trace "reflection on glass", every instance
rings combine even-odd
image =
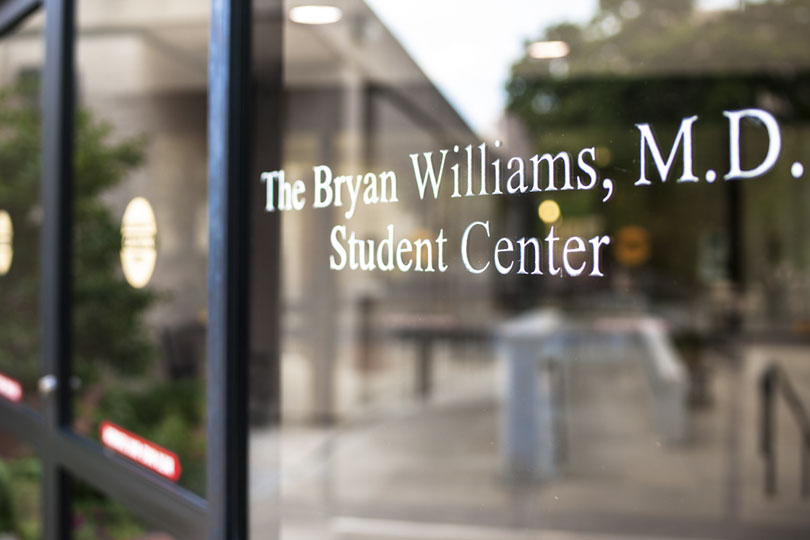
[[[204,494],[206,445],[204,364],[207,314],[206,284],[207,250],[206,105],[207,89],[208,3],[179,2],[168,12],[160,2],[141,2],[111,11],[105,2],[87,0],[78,3],[77,86],[79,95],[76,126],[73,270],[73,321],[74,369],[82,385],[76,393],[76,431],[97,439],[102,425],[109,421],[136,440],[179,459],[180,477],[164,475],[198,494]],[[151,450],[137,454],[150,463]]]
[[[40,500],[41,464],[30,448],[4,433],[0,433],[0,536],[22,540],[35,540],[40,538],[41,525]]]
[[[142,288],[148,284],[155,267],[157,255],[156,245],[157,227],[154,212],[148,201],[142,197],[135,197],[127,205],[122,218],[121,233],[122,237],[121,264],[124,275],[130,285],[136,288]]]
[[[538,216],[544,223],[549,224],[556,222],[561,217],[561,211],[559,205],[554,200],[548,199],[538,205]]]
[[[6,275],[10,269],[13,257],[13,225],[9,213],[4,210],[0,210],[0,275]]]
[[[172,540],[172,536],[154,529],[114,500],[99,492],[81,481],[73,480],[72,485],[75,498],[72,511],[74,528],[72,532],[72,538],[79,540]]]
[[[570,47],[565,41],[537,41],[528,46],[528,55],[533,58],[540,59],[544,59],[561,58],[567,56],[570,52]]]
[[[303,24],[317,25],[324,24],[329,24],[337,22],[342,18],[342,11],[337,6],[317,5],[301,5],[292,7],[289,11],[289,17],[292,22]]]
[[[806,177],[810,4],[797,0],[778,2],[607,1],[551,7],[546,3],[415,2],[407,4],[344,0],[341,21],[316,27],[285,22],[283,159],[259,158],[254,177],[254,299],[279,299],[280,369],[274,372],[271,314],[254,311],[251,378],[251,514],[253,538],[338,538],[513,537],[517,532],[652,537],[704,536],[801,538],[810,528],[802,487],[803,428],[784,403],[810,405],[807,336],[810,329],[810,271]],[[374,179],[389,171],[397,176],[396,201],[373,196]],[[259,54],[255,70],[272,74],[274,63]],[[280,221],[280,249],[274,254],[270,229]],[[273,139],[258,133],[255,148],[271,149]],[[270,196],[292,201],[283,208],[265,206]],[[262,280],[279,273],[277,294]],[[280,385],[280,423],[273,396]],[[281,515],[263,511],[280,501]]]
[[[40,200],[41,140],[39,98],[39,75],[43,60],[42,15],[38,14],[26,19],[21,26],[0,42],[0,167],[0,305],[4,309],[0,321],[0,399],[22,400],[26,404],[36,407],[39,401],[36,388],[39,372],[40,335],[39,326],[39,232],[42,218]]]

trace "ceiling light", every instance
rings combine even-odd
[[[528,52],[532,58],[543,59],[561,58],[567,56],[570,52],[570,47],[565,41],[541,41],[539,42],[535,42],[529,45]]]
[[[289,15],[291,21],[297,23],[301,24],[318,25],[329,24],[337,22],[342,18],[342,12],[340,8],[334,6],[322,5],[302,5],[291,8]]]

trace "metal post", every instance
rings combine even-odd
[[[361,399],[363,403],[367,403],[371,401],[370,374],[375,363],[374,356],[374,350],[375,346],[373,336],[373,326],[374,300],[369,294],[360,299],[358,308],[359,314],[359,352],[358,357],[361,380]]]
[[[801,452],[801,496],[804,500],[810,496],[810,436],[806,432],[803,437]]]
[[[247,335],[247,194],[249,190],[247,141],[249,137],[251,2],[235,0],[212,0],[209,58],[209,198],[210,209],[208,287],[208,455],[207,464],[208,540],[234,540],[247,538]]]
[[[432,339],[426,335],[416,336],[417,344],[416,377],[416,383],[417,397],[423,400],[428,400],[432,393],[433,382],[432,363]]]
[[[43,399],[43,416],[46,431],[54,434],[71,423],[70,358],[72,349],[70,311],[72,220],[71,215],[73,166],[74,48],[74,26],[75,8],[73,0],[46,0],[45,57],[41,90],[42,108],[42,192],[43,220],[41,238],[41,282],[42,366],[44,387],[52,391]],[[50,445],[42,448],[43,479],[42,484],[43,510],[43,538],[47,540],[69,539],[72,531],[69,477],[59,466]]]
[[[760,449],[764,462],[764,481],[766,494],[773,496],[776,492],[776,464],[774,412],[774,400],[778,374],[775,366],[771,365],[763,373],[760,380],[761,406],[760,429]]]
[[[26,17],[41,7],[42,0],[10,0],[5,2],[0,11],[0,35],[5,35],[13,30],[19,24],[24,21]]]

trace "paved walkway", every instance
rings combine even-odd
[[[711,358],[713,406],[690,414],[689,440],[679,444],[664,444],[656,437],[650,405],[650,394],[637,349],[630,347],[604,355],[605,348],[583,345],[570,351],[571,370],[565,438],[566,458],[558,477],[541,483],[506,482],[499,466],[499,418],[501,408],[496,389],[497,371],[494,366],[444,400],[441,387],[432,403],[402,407],[377,419],[333,429],[320,429],[301,425],[285,427],[281,435],[283,539],[470,539],[513,540],[527,538],[610,540],[614,538],[810,538],[810,501],[800,500],[798,480],[798,436],[795,424],[782,406],[778,416],[779,452],[779,494],[773,498],[763,496],[762,464],[757,452],[757,376],[767,359],[779,359],[806,402],[810,405],[810,348],[749,346],[739,367],[721,357]],[[252,439],[253,529],[271,531],[276,517],[268,513],[278,492],[275,480],[266,476],[278,439],[273,433],[255,433]]]

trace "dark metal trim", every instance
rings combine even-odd
[[[201,499],[106,450],[96,443],[71,432],[72,410],[71,373],[72,327],[71,323],[73,166],[75,100],[74,89],[75,0],[46,0],[45,57],[42,91],[42,200],[44,216],[41,238],[41,275],[42,373],[55,375],[58,382],[57,391],[43,399],[41,426],[22,411],[14,411],[12,424],[27,439],[35,439],[43,465],[43,536],[46,540],[69,539],[72,532],[72,504],[70,486],[73,477],[87,482],[140,515],[149,523],[184,538],[201,538],[205,533],[206,504]]]
[[[27,407],[0,399],[0,415],[3,419],[3,431],[37,449],[41,454],[51,448],[53,466],[80,479],[124,505],[151,525],[180,538],[197,539],[205,537],[206,504],[203,499],[164,480],[152,473],[104,448],[95,442],[64,430],[51,434],[46,431],[42,417]]]
[[[250,3],[237,0],[212,0],[210,53],[209,130],[209,194],[210,206],[208,374],[208,503],[70,431],[72,399],[69,382],[71,373],[71,269],[73,162],[75,0],[45,0],[46,16],[44,78],[42,88],[43,133],[42,200],[44,215],[41,244],[41,318],[43,342],[42,373],[55,375],[60,385],[55,393],[44,399],[41,417],[25,407],[2,401],[0,411],[11,433],[36,447],[43,461],[43,539],[52,540],[71,538],[71,513],[70,475],[76,476],[127,506],[152,524],[183,538],[242,539],[247,537],[247,229],[247,152],[250,69]],[[42,3],[34,0],[14,0],[5,7],[0,4],[0,33],[5,32]]]
[[[209,203],[210,213],[208,281],[208,457],[207,476],[208,526],[207,537],[211,540],[247,539],[247,367],[247,207],[247,157],[251,29],[251,2],[236,0],[212,0],[209,64]]]
[[[41,89],[42,109],[42,183],[41,195],[44,214],[41,236],[41,287],[42,373],[55,375],[58,384],[56,391],[43,400],[44,431],[49,435],[70,424],[72,399],[70,388],[71,324],[70,309],[72,221],[71,217],[73,158],[73,92],[74,24],[75,11],[74,0],[46,0],[45,51],[43,82]],[[72,535],[70,480],[66,472],[58,463],[60,447],[45,443],[39,449],[43,467],[42,488],[43,536],[45,540],[69,539]]]
[[[0,36],[6,35],[12,31],[29,15],[42,5],[42,0],[8,0],[0,4]]]
[[[44,400],[44,415],[48,426],[58,428],[69,425],[71,418],[70,360],[71,342],[71,284],[72,222],[74,98],[73,91],[73,27],[74,7],[73,0],[46,0],[46,45],[42,91],[42,188],[43,222],[41,236],[41,314],[43,350],[42,372],[57,376],[58,386],[55,392]]]
[[[206,504],[203,499],[162,479],[153,473],[104,448],[97,443],[63,429],[51,440],[59,449],[59,464],[78,478],[111,497],[142,518],[151,526],[156,527],[181,539],[202,539],[205,535]]]

